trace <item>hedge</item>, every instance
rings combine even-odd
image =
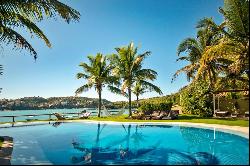
[[[171,110],[173,103],[171,102],[167,102],[169,103],[145,103],[141,105],[138,109],[139,111],[143,111],[144,113],[149,114],[153,112],[154,111],[162,111]]]

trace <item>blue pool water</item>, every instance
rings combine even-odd
[[[237,135],[207,129],[187,127],[176,125],[171,126],[167,125],[110,124],[90,123],[58,123],[53,122],[50,124],[46,124],[22,127],[14,127],[0,128],[0,135],[5,135],[13,137],[14,143],[11,164],[71,164],[75,165],[94,164],[158,164],[162,165],[169,164],[190,164],[194,165],[207,164],[230,164],[234,165],[241,164],[249,164],[249,140]]]

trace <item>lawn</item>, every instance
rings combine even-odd
[[[178,119],[174,120],[140,120],[128,119],[126,115],[115,117],[99,117],[101,118],[95,117],[91,117],[88,119],[86,120],[104,121],[126,122],[186,122],[197,123],[216,124],[227,125],[232,126],[236,126],[249,127],[249,120],[235,119],[223,118],[217,119],[219,118],[204,118],[194,115],[187,115],[181,114]],[[37,121],[50,121],[48,120],[35,120],[32,122]],[[28,124],[28,121],[19,121],[22,122],[27,122]],[[0,124],[3,124],[5,122],[0,122]],[[73,119],[75,120],[79,120],[78,117],[77,119]],[[56,120],[55,118],[54,120]]]
[[[217,124],[233,126],[238,126],[249,127],[249,122],[248,120],[236,119],[230,119],[220,118],[222,119],[214,118],[203,118],[198,116],[192,115],[179,115],[179,118],[175,120],[138,120],[126,119],[126,116],[112,117],[100,117],[102,118],[95,117],[91,117],[90,120],[104,121],[108,121],[127,122],[185,122],[198,123]]]

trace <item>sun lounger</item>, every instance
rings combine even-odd
[[[178,119],[179,111],[180,110],[170,110],[169,113],[161,118],[163,120],[169,120]]]
[[[72,119],[72,116],[66,116],[59,113],[54,113],[54,114],[58,120],[61,120]]]
[[[82,114],[78,117],[81,119],[85,119],[89,118],[89,117],[91,114],[91,112],[86,112]]]
[[[218,111],[214,114],[217,114],[215,115],[221,117],[225,117],[230,113],[227,111]]]
[[[164,111],[157,111],[159,112],[155,112],[151,115],[151,119],[158,120],[162,119],[163,117],[167,116],[167,113]]]
[[[141,120],[146,118],[146,115],[140,112],[136,113],[133,113],[131,117],[133,118],[131,119],[136,119]]]

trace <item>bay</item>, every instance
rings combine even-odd
[[[12,122],[12,117],[1,117],[2,116],[16,116],[25,115],[29,115],[29,116],[27,116],[15,117],[15,121],[25,121],[28,119],[47,120],[49,119],[49,115],[41,115],[42,114],[52,114],[57,112],[58,113],[64,114],[71,113],[79,113],[84,110],[91,112],[91,116],[97,116],[97,109],[91,108],[79,108],[75,109],[52,109],[34,110],[24,110],[6,111],[0,111],[0,118],[0,122]],[[120,111],[120,109],[113,109],[108,111],[113,112],[115,113]],[[106,112],[102,110],[102,116],[106,116],[105,113]],[[51,116],[52,119],[56,119],[56,117],[55,116]],[[39,115],[41,116],[33,116],[35,117],[30,116],[31,115]],[[128,113],[127,109],[124,114],[128,114]],[[73,115],[76,116],[78,115]]]

